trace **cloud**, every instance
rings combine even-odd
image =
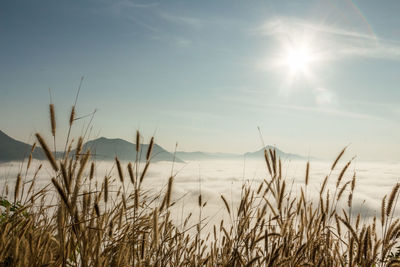
[[[279,104],[267,104],[267,106],[277,108],[287,109],[291,110],[312,112],[323,113],[325,114],[338,116],[354,118],[359,119],[370,119],[381,120],[382,118],[372,115],[364,113],[361,113],[344,110],[340,109],[330,108],[319,107],[309,106],[291,105]],[[330,99],[325,99],[328,97],[322,97],[322,101],[326,101]],[[317,102],[318,94],[317,96],[316,100]]]
[[[102,3],[106,3],[109,4],[109,8],[116,10],[122,10],[125,8],[138,8],[143,9],[148,8],[152,8],[159,5],[159,3],[157,2],[142,2],[130,0],[119,0],[107,1],[107,0]]]
[[[187,26],[191,29],[199,29],[203,27],[203,21],[199,19],[190,17],[180,16],[173,14],[160,11],[159,4],[158,2],[142,2],[127,0],[118,0],[114,2],[107,0],[103,2],[103,6],[99,8],[97,7],[93,9],[93,12],[99,13],[119,19],[128,21],[139,27],[140,27],[146,30],[152,40],[160,41],[179,48],[183,48],[191,46],[193,42],[191,39],[187,38],[185,33],[174,28],[171,30],[170,24],[181,25]]]
[[[155,195],[165,189],[172,167],[175,173],[179,171],[175,177],[172,192],[173,201],[178,201],[171,217],[180,218],[182,212],[198,212],[197,200],[201,190],[203,200],[208,202],[202,213],[214,223],[219,223],[220,218],[227,215],[220,197],[221,194],[225,196],[229,203],[237,209],[241,195],[241,188],[243,181],[256,189],[267,173],[264,160],[260,157],[260,160],[246,160],[246,164],[233,160],[221,160],[180,163],[175,163],[174,168],[171,162],[162,162],[150,164],[149,171],[143,181],[143,189]],[[398,175],[400,171],[400,165],[385,163],[360,163],[356,166],[357,178],[353,201],[354,205],[353,212],[360,212],[366,216],[372,216],[380,212],[381,199],[386,194],[390,193],[392,186],[398,182]],[[294,195],[300,193],[300,186],[304,185],[305,162],[299,161],[290,161],[282,164],[284,177],[287,182],[288,190],[292,189]],[[330,171],[331,162],[311,161],[308,198],[319,201],[319,189],[325,177]],[[5,184],[9,184],[9,196],[12,197],[16,177],[21,167],[19,163],[2,163],[0,167],[0,185],[5,189]],[[105,175],[111,175],[111,181],[116,181],[114,187],[116,191],[119,185],[118,175],[114,162],[97,161],[96,166],[95,179],[100,185]],[[43,163],[43,167],[36,181],[36,191],[49,184],[49,178],[53,174],[48,162],[34,161],[27,175],[29,181],[34,174],[35,170],[39,163]],[[336,178],[339,174],[345,162],[341,161],[331,175],[331,179],[328,180],[326,191],[335,192],[336,186]],[[352,165],[344,176],[342,185],[352,178]],[[338,211],[343,207],[347,209],[345,201],[338,206]],[[128,178],[126,184],[128,193],[131,185]],[[342,200],[347,200],[348,191],[346,191]],[[122,162],[123,170],[126,171],[126,162]],[[48,198],[47,201],[57,201],[57,199]],[[84,172],[83,178],[87,177],[88,173]],[[0,194],[4,195],[4,190]],[[49,189],[54,188],[50,185]]]
[[[316,32],[330,34],[340,36],[352,37],[356,38],[371,39],[375,40],[377,38],[368,34],[362,33],[321,24],[312,23],[308,21],[296,18],[280,16],[277,16],[265,22],[255,30],[256,33],[260,33],[266,35],[272,35],[285,33],[289,33],[294,31],[303,30],[307,30],[312,32]]]
[[[192,17],[184,16],[179,16],[174,14],[163,12],[161,14],[160,12],[160,17],[166,21],[174,23],[191,27],[197,29],[201,29],[204,25],[204,21],[200,19]]]
[[[384,59],[395,60],[400,60],[400,42],[380,38],[371,33],[364,33],[345,29],[338,27],[315,23],[301,19],[279,16],[271,19],[265,22],[260,26],[253,30],[253,33],[263,36],[275,37],[281,40],[293,42],[307,38],[317,43],[317,49],[323,53],[326,59],[332,60],[350,57],[360,57]]]
[[[151,18],[155,16],[155,9],[158,5],[158,2],[152,2],[146,3],[128,0],[118,0],[114,1],[106,0],[101,3],[104,5],[93,7],[92,12],[106,16],[110,16],[115,18],[129,21],[144,28],[153,33],[157,33],[160,32],[159,28],[156,26]]]
[[[337,97],[332,91],[322,87],[319,87],[313,90],[315,105],[311,105],[307,106],[303,105],[285,104],[275,98],[272,102],[267,103],[263,102],[266,98],[265,92],[254,90],[243,90],[242,95],[232,96],[226,96],[222,98],[225,101],[231,102],[245,109],[260,112],[266,111],[266,108],[277,109],[284,109],[289,110],[325,114],[331,116],[337,116],[360,119],[364,119],[383,120],[388,118],[382,116],[372,115],[368,113],[350,111],[345,108],[337,109]]]

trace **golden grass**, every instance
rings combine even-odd
[[[211,233],[204,233],[204,221],[200,214],[206,203],[199,194],[199,221],[193,225],[188,224],[191,214],[184,221],[183,225],[176,225],[171,218],[171,212],[174,176],[170,176],[165,190],[155,197],[140,189],[149,167],[154,138],[151,139],[144,166],[140,166],[140,135],[137,131],[136,161],[128,163],[126,167],[130,179],[125,179],[124,166],[116,157],[115,162],[118,173],[118,180],[107,175],[99,186],[94,162],[90,162],[90,150],[84,151],[82,138],[78,139],[75,155],[69,155],[70,148],[63,158],[56,159],[41,135],[36,133],[37,140],[44,150],[52,169],[50,177],[52,192],[44,188],[35,193],[34,184],[37,173],[29,180],[21,174],[17,176],[14,193],[14,204],[6,205],[7,200],[2,197],[3,209],[0,222],[0,266],[122,266],[400,266],[400,260],[395,250],[400,234],[400,220],[394,217],[400,184],[395,185],[389,195],[384,197],[382,202],[380,226],[376,226],[376,218],[362,223],[360,213],[352,220],[352,199],[356,183],[355,173],[346,181],[350,160],[343,168],[336,179],[336,190],[333,195],[325,187],[344,152],[344,148],[333,163],[331,170],[322,183],[317,201],[307,198],[307,191],[311,165],[307,163],[304,184],[297,195],[293,194],[282,175],[282,165],[275,151],[270,149],[264,151],[268,177],[254,188],[243,184],[239,207],[232,206],[222,194],[221,205],[225,207],[231,222],[220,221],[218,225],[213,225]],[[55,193],[58,199],[56,206],[46,206],[44,199]],[[347,211],[337,204],[347,194]],[[65,147],[71,147],[72,141]],[[132,183],[126,188],[125,183]],[[119,188],[116,193],[112,188]]]

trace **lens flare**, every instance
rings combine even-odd
[[[308,49],[304,48],[297,48],[299,49],[295,49],[288,51],[285,60],[285,65],[289,68],[291,72],[297,73],[298,72],[302,72],[306,71],[309,67],[309,66],[312,61],[312,55]]]

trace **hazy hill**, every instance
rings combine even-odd
[[[17,161],[22,160],[27,157],[28,157],[32,147],[33,146],[17,140],[16,140],[6,134],[0,130],[0,161],[4,162],[5,161]],[[33,154],[33,157],[39,159],[44,159],[45,156],[41,148],[37,146]]]
[[[248,152],[244,154],[219,153],[195,152],[177,152],[176,155],[180,158],[187,161],[196,160],[205,160],[228,159],[243,159],[243,157],[249,158],[260,159],[264,159],[264,148],[254,152]],[[305,159],[307,158],[296,154],[286,153],[282,151],[275,147],[277,155],[284,159]],[[272,148],[271,146],[267,146],[267,149]]]
[[[84,150],[90,149],[93,157],[100,160],[113,160],[117,155],[120,160],[125,160],[134,161],[136,158],[136,145],[125,140],[121,139],[110,139],[103,137],[97,139],[89,141],[83,145]],[[155,162],[160,161],[174,161],[174,155],[155,143],[152,152],[151,161]],[[144,143],[141,147],[141,160],[145,160],[145,159],[149,145]],[[175,157],[175,162],[183,162],[179,157]]]
[[[284,159],[290,159],[295,160],[304,159],[308,159],[305,157],[300,155],[288,153],[286,153],[275,147],[269,146],[265,147],[268,149],[275,149],[276,151],[276,155],[281,158]],[[264,158],[264,150],[262,147],[261,149],[254,152],[248,152],[244,154],[246,157],[247,158]]]

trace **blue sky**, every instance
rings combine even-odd
[[[49,132],[48,113],[49,87],[56,107],[58,128],[57,140],[61,143],[65,138],[68,116],[81,76],[85,77],[77,108],[79,115],[85,115],[97,109],[93,124],[92,136],[120,137],[131,141],[137,128],[147,137],[156,132],[157,142],[171,151],[178,141],[180,150],[193,151],[197,150],[241,153],[261,148],[257,127],[261,127],[265,142],[276,145],[286,151],[331,159],[345,145],[351,144],[352,152],[362,159],[400,160],[400,89],[400,30],[400,1],[133,1],[129,0],[37,1],[4,0],[0,5],[0,96],[1,130],[20,140],[29,141],[34,131]],[[76,125],[74,133],[79,135],[88,120],[81,119]],[[290,55],[300,55],[300,66],[294,65]]]

